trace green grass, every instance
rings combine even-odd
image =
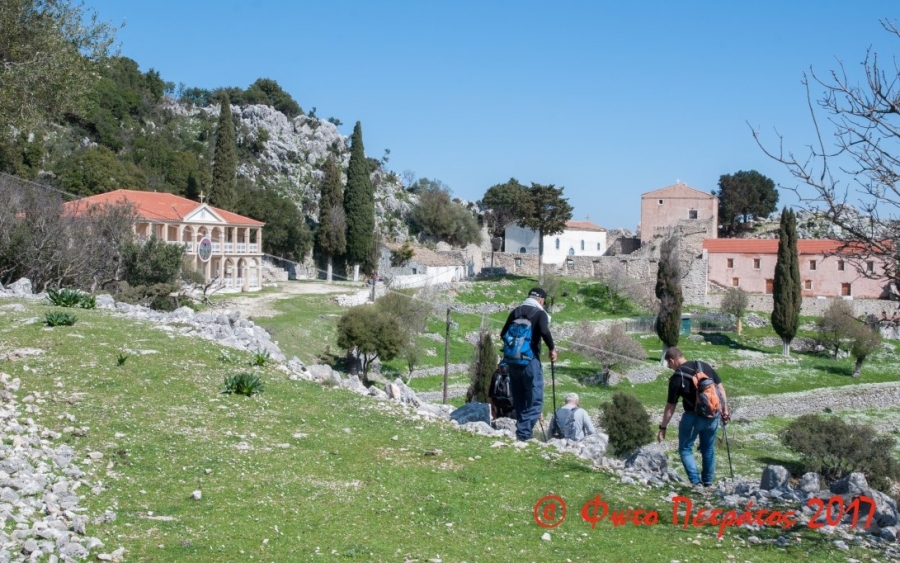
[[[114,522],[89,526],[89,533],[105,542],[104,552],[125,546],[128,561],[425,561],[439,556],[443,561],[658,561],[749,560],[762,563],[805,559],[830,562],[868,556],[861,548],[835,555],[828,536],[801,528],[788,534],[801,540],[786,548],[747,544],[748,530],[729,529],[718,542],[713,528],[688,529],[673,526],[668,491],[621,485],[611,474],[590,469],[582,461],[531,445],[524,449],[490,447],[497,440],[459,432],[446,423],[423,422],[400,406],[309,383],[288,381],[284,373],[269,364],[253,370],[265,381],[266,392],[253,398],[218,394],[223,377],[245,369],[250,353],[237,366],[219,360],[219,348],[206,341],[184,338],[100,311],[84,310],[78,324],[65,331],[44,329],[39,323],[19,324],[46,311],[45,307],[26,302],[26,312],[0,314],[2,348],[41,347],[46,354],[3,364],[3,371],[22,380],[19,398],[32,395],[40,412],[28,414],[38,423],[60,432],[69,426],[90,428],[85,438],[65,432],[60,441],[71,444],[80,460],[93,450],[105,454],[102,462],[84,465],[86,482],[103,490],[96,495],[81,487],[82,503],[93,518],[110,509],[118,515]],[[328,300],[309,296],[278,303],[286,313],[273,320],[284,348],[292,344],[283,336],[292,330],[309,334],[295,349],[321,349],[318,338],[327,334],[325,317],[334,311]],[[638,508],[659,510],[661,523],[653,528],[613,527],[606,521],[593,530],[579,518],[581,504],[600,493],[611,509]],[[568,502],[568,518],[544,541],[531,513],[537,500],[552,492]],[[116,366],[115,358],[124,348],[135,351],[124,365]],[[764,538],[777,537],[781,531],[765,530],[751,534]],[[195,489],[203,491],[202,501],[189,499]],[[560,373],[561,384],[569,385],[570,374]],[[76,422],[59,417],[71,413]]]

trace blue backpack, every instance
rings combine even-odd
[[[531,346],[533,334],[531,321],[521,316],[513,321],[505,335],[503,345],[503,352],[504,362],[508,364],[523,365],[528,365],[534,358],[534,354]]]

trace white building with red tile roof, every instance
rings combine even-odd
[[[127,190],[122,189],[65,203],[66,211],[74,215],[85,213],[88,208],[95,206],[130,204],[136,212],[135,234],[144,239],[155,237],[170,244],[179,244],[185,247],[188,264],[203,273],[207,283],[218,279],[225,288],[256,290],[261,289],[262,237],[262,222],[202,203],[167,193]]]
[[[567,221],[565,230],[560,234],[544,237],[544,247],[543,262],[549,264],[562,264],[569,256],[601,256],[605,253],[607,248],[606,229],[589,221]],[[539,250],[539,237],[536,231],[512,223],[505,229],[505,252],[514,253],[537,254]]]

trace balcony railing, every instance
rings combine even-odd
[[[230,253],[234,254],[255,253],[259,253],[259,244],[255,243],[229,243],[211,242],[213,254]],[[165,241],[171,245],[183,245],[188,253],[193,252],[197,249],[198,244],[192,241]]]

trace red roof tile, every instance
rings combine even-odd
[[[67,211],[77,214],[90,205],[113,204],[128,202],[134,205],[140,218],[150,220],[174,222],[179,222],[202,206],[210,209],[228,223],[246,226],[263,226],[265,223],[234,213],[168,193],[127,190],[121,189],[65,203],[65,207]]]
[[[777,254],[779,239],[705,239],[702,246],[710,253],[761,254]],[[844,243],[836,240],[820,239],[798,239],[798,254],[824,254],[837,252]]]
[[[606,229],[589,221],[566,221],[566,228],[575,230],[592,231],[605,232]]]

